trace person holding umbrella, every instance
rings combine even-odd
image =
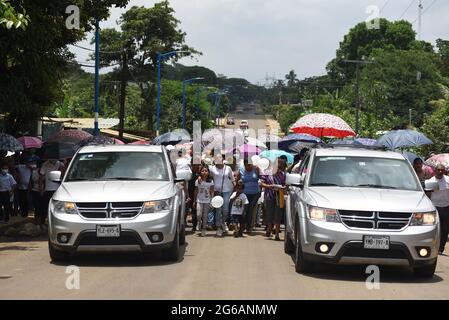
[[[444,165],[438,164],[435,171],[435,177],[425,181],[426,186],[430,186],[425,189],[432,189],[431,198],[432,202],[436,208],[440,219],[441,231],[439,253],[442,255],[445,249],[445,245],[448,240],[449,228],[449,177],[445,175],[446,169]]]
[[[58,160],[53,158],[46,161],[42,166],[39,171],[41,180],[40,184],[44,186],[43,189],[43,194],[41,194],[43,197],[43,207],[42,205],[43,214],[47,215],[50,200],[60,184],[55,182],[51,181],[49,177],[50,172],[55,171],[61,171],[61,178],[64,174],[65,167],[63,163]],[[44,220],[45,222],[45,217]]]

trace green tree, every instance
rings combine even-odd
[[[61,100],[62,94],[64,71],[73,56],[67,49],[67,44],[73,44],[83,39],[85,33],[92,30],[95,15],[102,19],[108,16],[109,8],[113,5],[125,5],[127,0],[84,1],[60,0],[22,0],[22,6],[29,16],[32,22],[27,27],[26,32],[10,32],[4,28],[0,28],[0,92],[0,112],[6,114],[5,130],[12,133],[16,133],[22,130],[27,124],[31,125],[38,118],[51,110],[54,102]],[[70,29],[65,28],[65,14],[66,6],[77,4],[80,8],[82,30]],[[95,2],[101,5],[94,6]]]
[[[104,29],[101,33],[101,51],[113,53],[102,55],[101,60],[103,65],[119,64],[123,66],[120,75],[120,79],[125,87],[131,79],[137,83],[141,90],[143,102],[142,107],[142,113],[147,121],[148,130],[153,130],[155,109],[157,53],[177,50],[188,51],[187,55],[199,53],[185,44],[185,38],[186,34],[179,29],[179,21],[174,15],[174,11],[169,5],[169,1],[163,1],[150,8],[134,6],[122,15],[119,24],[121,31],[113,29]],[[175,57],[171,60],[176,61],[179,57]]]
[[[344,36],[344,38],[336,52],[336,57],[327,66],[328,74],[333,81],[338,84],[345,84],[351,81],[355,76],[355,65],[345,63],[345,60],[358,60],[364,57],[368,58],[375,49],[391,49],[406,50],[410,49],[415,42],[416,33],[409,22],[405,21],[401,21],[391,22],[385,19],[380,19],[379,24],[379,29],[368,29],[365,22],[360,23],[350,30],[348,34]]]
[[[285,74],[285,78],[287,81],[287,86],[291,88],[296,86],[298,82],[297,76],[294,70],[291,70],[286,76]]]
[[[29,17],[26,13],[26,9],[20,8],[20,12],[14,7],[11,4],[9,0],[0,0],[0,26],[3,26],[10,30],[13,26],[15,29],[22,28],[24,31],[29,22]]]
[[[436,42],[436,46],[438,50],[438,54],[440,59],[440,68],[442,75],[449,78],[449,41],[447,40],[437,39]]]

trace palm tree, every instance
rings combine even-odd
[[[287,86],[290,87],[295,87],[298,82],[297,76],[294,70],[291,70],[285,77],[287,81]]]

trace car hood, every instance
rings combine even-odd
[[[377,211],[394,212],[422,212],[435,210],[429,198],[421,191],[389,190],[383,189],[361,188],[312,187],[307,190],[305,195],[307,204],[325,208],[344,210]]]
[[[166,199],[173,197],[176,193],[176,187],[173,182],[165,181],[114,181],[96,181],[94,182],[65,182],[60,186],[54,196],[54,199],[62,201],[79,202],[135,202]]]

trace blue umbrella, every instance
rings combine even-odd
[[[376,144],[381,145],[388,147],[388,148],[394,150],[400,148],[420,146],[422,145],[433,144],[433,142],[423,134],[419,132],[412,130],[398,130],[394,131],[391,131],[380,137]]]
[[[336,145],[363,145],[362,143],[356,140],[352,139],[338,139],[333,141],[329,144]]]
[[[319,143],[322,141],[321,139],[311,135],[307,134],[291,134],[281,139],[281,140],[278,144],[278,148],[281,150],[288,151],[290,146],[294,143],[297,142],[304,142]]]
[[[356,141],[359,142],[363,145],[369,146],[373,146],[377,144],[377,140],[368,138],[357,138]]]
[[[413,166],[414,161],[418,158],[422,160],[424,164],[425,159],[422,159],[424,158],[420,156],[415,153],[406,151],[403,151],[402,154]]]
[[[282,156],[286,156],[287,158],[287,163],[289,164],[293,164],[294,160],[294,159],[293,155],[287,152],[280,150],[265,150],[267,151],[263,151],[259,156],[262,158],[266,158],[270,160],[271,161],[273,161]]]

